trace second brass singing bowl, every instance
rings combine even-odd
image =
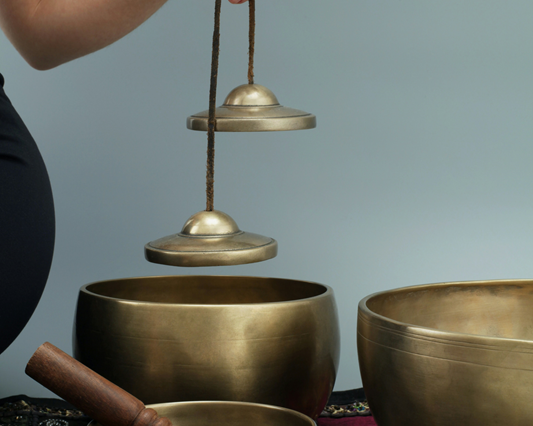
[[[289,408],[315,418],[319,415],[332,391],[338,366],[340,346],[337,312],[332,289],[323,285],[305,281],[271,278],[224,276],[161,276],[104,281],[83,286],[79,295],[74,332],[74,355],[81,362],[146,403],[205,400],[226,400],[256,402]]]
[[[530,426],[533,422],[533,280],[500,280],[488,281],[444,283],[403,288],[371,295],[361,301],[359,307],[357,342],[361,374],[366,395],[374,417],[379,426],[484,426],[499,425]]]
[[[197,401],[193,402],[186,402],[155,404],[147,406],[157,411],[158,415],[168,418],[174,426],[205,426],[209,425],[220,426],[316,426],[315,422],[308,417],[298,412],[284,408],[255,403],[208,401]],[[89,426],[101,426],[95,422],[91,422]]]

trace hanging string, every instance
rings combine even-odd
[[[254,62],[255,40],[255,0],[249,0],[249,55],[248,76],[248,80],[249,84],[254,84]]]
[[[221,0],[216,0],[215,7],[215,13],[212,52],[211,73],[210,81],[209,104],[208,131],[207,165],[206,182],[206,211],[213,211],[214,207],[214,182],[215,130],[216,121],[215,117],[216,97],[218,70],[220,39],[220,20]]]

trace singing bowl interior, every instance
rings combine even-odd
[[[369,311],[398,323],[455,333],[525,340],[533,340],[533,286],[530,281],[519,283],[514,281],[506,282],[451,284],[426,286],[383,293],[367,300],[366,305]]]
[[[149,405],[148,407],[155,409],[159,415],[168,418],[174,426],[204,426],[208,425],[221,426],[316,426],[315,422],[308,417],[295,411],[283,408],[260,404],[236,402],[200,401],[196,402],[181,402]],[[90,426],[100,426],[95,422],[91,422]]]
[[[210,276],[171,276],[167,277],[149,277],[114,280],[95,283],[83,287],[83,291],[96,295],[124,301],[144,302],[146,304],[166,304],[221,305],[286,302],[306,299],[324,294],[329,288],[323,285],[302,281],[268,278],[250,277],[220,276],[216,277]]]
[[[320,414],[332,390],[338,366],[340,347],[337,312],[332,289],[321,284],[289,279],[224,276],[164,276],[111,280],[83,286],[79,295],[74,332],[74,355],[82,363],[147,403],[182,401],[224,400],[255,402],[294,409],[314,418]]]
[[[466,424],[474,426],[503,424],[524,425],[533,424],[533,409],[529,406],[533,396],[533,288],[533,280],[500,280],[492,281],[445,283],[404,288],[375,294],[363,299],[359,305],[358,328],[358,351],[363,384],[373,413],[379,426],[400,425],[435,425]]]

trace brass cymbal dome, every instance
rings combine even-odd
[[[241,232],[236,223],[230,216],[220,211],[202,211],[195,214],[189,218],[183,227],[181,234],[184,236],[205,236],[220,235],[235,234]]]
[[[219,266],[245,264],[258,262],[270,259],[277,255],[277,243],[274,239],[260,235],[242,231],[231,217],[223,212],[215,210],[211,211],[202,211],[195,214],[187,220],[180,233],[167,236],[151,242],[145,245],[145,256],[148,261],[167,265],[192,267],[205,266]]]
[[[280,105],[278,100],[272,91],[264,86],[256,84],[244,84],[234,89],[229,93],[224,102],[223,106],[232,106],[234,107],[239,106],[243,107],[250,106],[276,106]]]
[[[219,132],[242,132],[299,130],[316,128],[316,117],[312,114],[299,110],[282,106],[273,92],[264,86],[256,84],[244,84],[232,90],[228,95],[223,105],[215,109],[216,126],[215,130]],[[193,130],[208,131],[208,109],[187,118],[187,128]]]

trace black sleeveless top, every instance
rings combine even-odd
[[[31,135],[4,92],[4,78],[0,73],[0,354],[4,351],[21,332],[37,306],[47,280],[51,264],[55,237],[55,221],[52,194],[49,179],[42,157]]]

